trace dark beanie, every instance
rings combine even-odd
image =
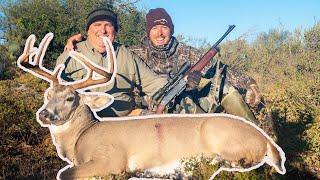
[[[86,31],[88,30],[90,25],[95,22],[98,21],[105,20],[111,22],[114,27],[116,32],[118,32],[118,23],[117,16],[112,10],[104,8],[99,8],[95,9],[88,14],[86,24]]]
[[[148,36],[149,36],[150,30],[151,30],[153,26],[158,25],[164,25],[169,27],[171,31],[171,34],[175,33],[174,32],[174,26],[171,19],[170,15],[167,13],[165,9],[161,8],[155,8],[157,9],[153,9],[149,10],[149,11],[146,16],[146,28]]]

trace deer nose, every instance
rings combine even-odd
[[[46,119],[49,115],[49,111],[45,109],[43,110],[39,113],[39,118],[42,119]]]

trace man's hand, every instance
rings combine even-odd
[[[258,86],[255,84],[251,84],[249,88],[247,89],[246,98],[245,96],[246,102],[246,103],[250,105],[252,107],[254,107],[258,105],[261,101],[261,96]]]
[[[201,78],[201,72],[199,71],[194,71],[190,73],[187,77],[187,82],[188,88],[186,89],[191,90],[192,90],[197,88],[200,82]]]
[[[67,41],[67,43],[65,47],[64,48],[65,51],[69,51],[77,49],[76,48],[75,43],[76,43],[80,42],[83,38],[84,37],[80,34],[76,34],[78,35],[74,35],[70,37]]]

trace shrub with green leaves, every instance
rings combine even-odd
[[[20,178],[41,179],[51,179],[55,177],[57,171],[61,168],[64,163],[59,159],[57,155],[47,128],[42,128],[36,120],[35,114],[43,103],[43,95],[44,91],[47,87],[48,84],[28,74],[22,76],[18,79],[12,80],[0,81],[0,131],[2,132],[0,136],[0,147],[1,155],[0,159],[1,177],[12,179]]]

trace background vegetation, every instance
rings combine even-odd
[[[48,32],[53,32],[55,37],[49,48],[45,57],[46,66],[51,69],[58,55],[63,51],[64,43],[69,36],[79,32],[84,33],[85,21],[86,14],[95,6],[108,6],[118,12],[121,25],[121,29],[117,37],[119,42],[129,45],[139,44],[144,34],[144,12],[139,12],[134,5],[126,1],[112,0],[45,0],[14,0],[0,3],[1,8],[0,13],[0,133],[0,179],[50,179],[54,178],[59,169],[66,165],[57,155],[51,140],[49,132],[46,128],[41,128],[35,119],[35,113],[43,102],[43,94],[48,85],[47,83],[21,71],[15,65],[18,55],[22,52],[22,48],[27,37],[33,32],[39,40]],[[286,153],[287,159],[286,165],[287,175],[279,175],[267,166],[248,173],[224,173],[217,178],[224,179],[313,179],[320,178],[320,68],[320,23],[318,22],[311,28],[304,31],[297,30],[293,32],[289,32],[282,27],[260,34],[254,41],[249,43],[241,38],[236,40],[223,43],[221,49],[221,58],[223,62],[238,70],[251,76],[258,82],[267,106],[266,110],[272,114],[275,121],[278,143]],[[211,175],[212,171],[215,167],[205,165],[206,160],[199,162],[189,162],[188,167],[195,175],[195,179],[204,179]],[[206,49],[205,42],[200,48]]]

